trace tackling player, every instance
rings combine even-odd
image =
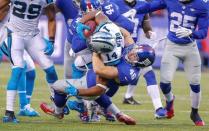
[[[202,39],[207,36],[208,26],[208,22],[209,14],[208,16],[209,8],[209,1],[207,0],[154,0],[149,3],[146,3],[135,8],[138,13],[146,13],[154,11],[161,9],[168,9],[168,15],[169,23],[168,28],[169,32],[167,36],[167,40],[164,52],[161,63],[161,67],[160,72],[161,75],[160,86],[163,93],[166,98],[166,106],[168,118],[172,118],[174,115],[174,107],[173,103],[175,98],[171,90],[171,84],[175,72],[179,62],[182,61],[184,65],[184,69],[187,77],[189,81],[191,90],[191,110],[190,119],[194,122],[196,126],[203,126],[204,122],[199,115],[198,110],[200,104],[201,94],[200,82],[201,76],[201,61],[198,49],[196,43],[195,39]]]

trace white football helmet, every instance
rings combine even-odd
[[[88,46],[90,49],[91,50],[94,52],[99,53],[107,53],[112,51],[117,44],[116,41],[116,36],[115,38],[112,34],[111,36],[111,33],[102,31],[99,31],[95,33],[90,37],[90,42],[87,43],[89,43]]]

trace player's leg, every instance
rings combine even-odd
[[[16,123],[19,121],[15,118],[14,111],[14,104],[16,100],[16,97],[18,86],[19,81],[21,77],[21,75],[24,71],[24,66],[25,66],[23,58],[24,46],[24,41],[20,38],[16,36],[12,33],[9,33],[7,39],[4,41],[6,42],[4,46],[6,46],[5,49],[6,49],[5,51],[9,57],[10,60],[13,66],[12,69],[11,75],[9,81],[7,85],[6,106],[6,112],[4,117],[3,118],[3,122],[12,122]]]
[[[33,89],[33,85],[26,85],[28,84],[27,79],[27,72],[31,70],[32,71],[34,71],[35,67],[33,62],[31,58],[27,53],[25,50],[24,55],[24,59],[26,64],[24,73],[22,73],[21,80],[21,82],[19,82],[18,90],[20,103],[20,113],[19,111],[18,115],[23,116],[31,116],[29,117],[39,116],[38,112],[37,112],[32,108],[31,108],[29,100],[28,102],[27,94],[27,90],[32,91]]]
[[[179,54],[175,44],[168,40],[167,39],[167,44],[166,42],[164,53],[161,61],[160,74],[160,87],[165,97],[166,101],[167,118],[172,118],[174,115],[174,108],[173,106],[174,96],[171,90],[171,82],[173,79],[173,77],[179,62],[179,58],[177,57]]]
[[[141,104],[138,100],[137,102],[133,97],[135,90],[137,86],[135,85],[128,85],[127,88],[123,101],[123,104],[140,105]]]
[[[67,79],[71,79],[72,77],[72,65],[74,62],[75,57],[70,55],[69,53],[71,48],[71,43],[69,43],[66,39],[65,43],[64,52],[64,78]]]
[[[24,55],[26,63],[26,68],[27,66],[26,71],[26,97],[28,101],[28,104],[30,104],[33,91],[34,87],[34,85],[36,74],[35,69],[35,65],[32,59],[25,50]]]
[[[160,96],[160,94],[157,82],[154,71],[153,70],[151,66],[147,67],[142,69],[142,74],[144,77],[146,81],[147,87],[147,91],[149,95],[151,98],[155,111],[155,117],[158,118],[165,118],[167,115],[167,111],[163,108]]]
[[[187,51],[188,51],[187,55],[184,62],[184,69],[185,71],[190,84],[191,89],[190,93],[191,99],[191,112],[190,116],[192,120],[195,124],[197,126],[202,126],[204,125],[204,121],[201,118],[198,112],[199,106],[200,106],[201,96],[200,80],[201,78],[201,60],[197,46],[195,42],[189,46]]]
[[[57,74],[55,70],[55,68],[53,64],[53,62],[50,58],[50,56],[44,54],[44,50],[46,45],[44,40],[40,35],[40,34],[36,36],[35,37],[28,41],[27,46],[26,48],[28,53],[32,58],[35,62],[36,61],[39,65],[44,71],[46,75],[46,80],[49,86],[50,87],[52,83],[53,84],[56,80],[58,80]],[[51,91],[51,95],[53,98],[54,94],[53,90],[51,90],[51,87],[50,89]]]

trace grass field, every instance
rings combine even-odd
[[[142,105],[137,106],[129,105],[123,105],[122,102],[125,90],[125,87],[121,87],[117,94],[113,98],[113,102],[122,110],[129,115],[133,117],[137,120],[137,125],[133,126],[128,126],[118,122],[107,122],[102,118],[101,122],[95,123],[81,123],[77,117],[77,113],[72,111],[71,113],[62,120],[59,120],[51,116],[46,115],[40,110],[39,105],[42,101],[50,102],[49,97],[49,90],[46,84],[44,74],[38,67],[35,88],[32,100],[32,107],[36,109],[42,116],[34,118],[24,117],[18,117],[21,123],[19,124],[2,124],[2,121],[0,121],[0,130],[4,131],[11,130],[25,130],[30,131],[34,130],[53,131],[63,131],[67,130],[72,131],[132,131],[185,131],[185,130],[192,131],[202,130],[209,131],[209,73],[203,73],[201,82],[202,86],[202,100],[200,109],[201,117],[205,120],[206,126],[202,127],[195,127],[189,117],[190,111],[190,105],[189,88],[188,83],[183,72],[177,72],[174,79],[173,84],[174,89],[173,90],[176,97],[175,104],[175,117],[170,120],[166,119],[162,120],[158,120],[154,119],[154,113],[152,104],[150,99],[146,92],[145,83],[142,77],[135,93],[135,98],[141,101]],[[10,72],[10,68],[9,64],[4,63],[0,65],[0,86],[1,84],[0,93],[0,117],[2,118],[4,114],[6,100],[5,99],[5,89],[8,79]],[[62,78],[63,74],[62,66],[56,66],[57,71],[59,75],[59,78]],[[19,111],[18,102],[16,102],[16,113]],[[159,80],[159,71],[157,70],[156,72]]]

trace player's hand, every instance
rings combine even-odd
[[[47,55],[51,55],[54,51],[54,40],[52,40],[44,39],[46,44],[46,46],[44,50],[44,53]]]
[[[156,32],[150,31],[148,31],[149,37],[151,40],[155,40],[157,37],[157,36]]]
[[[67,82],[69,86],[65,88],[65,91],[64,92],[69,95],[72,96],[77,96],[78,94],[78,89],[67,81],[65,82]]]
[[[175,35],[179,38],[189,37],[192,33],[192,31],[193,30],[182,27],[179,26],[175,33],[177,34]]]
[[[85,29],[90,30],[90,27],[80,22],[78,22],[76,26],[76,31],[78,34],[80,38],[85,39],[86,39],[83,33],[83,32]]]

